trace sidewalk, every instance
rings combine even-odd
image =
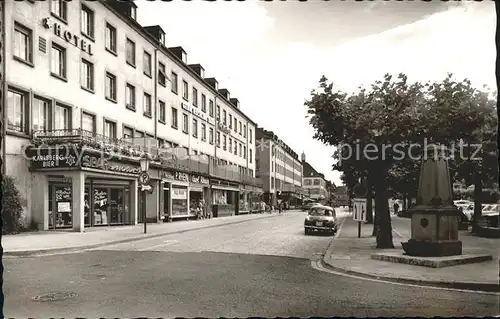
[[[357,223],[349,216],[344,220],[337,237],[333,239],[322,260],[326,266],[340,272],[358,275],[362,277],[374,278],[399,282],[446,287],[451,288],[492,291],[499,292],[499,254],[500,239],[491,239],[472,236],[468,231],[460,231],[459,238],[463,244],[463,253],[487,253],[493,255],[492,261],[440,268],[434,268],[381,261],[371,259],[371,254],[378,252],[403,252],[400,242],[405,242],[409,239],[411,232],[409,219],[392,216],[393,236],[394,249],[376,249],[376,238],[371,236],[373,225],[362,224],[361,238],[357,238],[358,232]]]
[[[143,224],[128,226],[119,226],[86,228],[85,232],[81,233],[68,231],[41,231],[2,236],[2,244],[4,256],[28,256],[46,253],[52,253],[76,251],[86,249],[96,248],[111,244],[122,243],[161,236],[206,228],[215,227],[246,222],[259,219],[275,217],[278,213],[264,213],[260,214],[254,214],[223,217],[201,220],[178,221],[169,223],[147,224],[147,234],[143,234]]]

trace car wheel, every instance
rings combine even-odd
[[[306,234],[304,235],[309,235],[310,231],[309,229],[305,228],[304,233]]]

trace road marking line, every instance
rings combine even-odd
[[[165,246],[166,246],[180,242],[177,240],[165,240],[164,243],[152,246],[150,246],[136,250],[139,251],[145,251],[160,247]]]
[[[479,294],[500,296],[500,293],[481,291],[461,289],[450,288],[430,286],[426,286],[406,283],[395,282],[384,280],[372,278],[368,278],[345,273],[325,268],[321,265],[321,261],[311,261],[311,266],[316,270],[333,274],[340,276],[346,277],[375,282],[402,286],[415,287],[426,289],[441,290],[450,291]]]

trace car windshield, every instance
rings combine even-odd
[[[314,208],[314,207],[310,210],[309,215],[312,216],[334,216],[334,212],[332,210],[321,207],[318,207]]]

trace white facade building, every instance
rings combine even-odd
[[[24,198],[27,218],[43,229],[55,227],[58,211],[54,206],[62,189],[71,189],[70,208],[63,208],[70,217],[63,226],[82,231],[83,225],[96,226],[93,204],[96,188],[105,193],[107,202],[119,200],[127,218],[115,218],[115,224],[136,223],[140,218],[141,204],[137,191],[137,174],[106,174],[106,183],[101,180],[106,166],[92,165],[93,171],[63,169],[56,164],[42,163],[42,169],[30,168],[34,158],[25,155],[26,146],[35,140],[67,141],[69,137],[109,143],[121,147],[125,141],[149,147],[149,151],[175,154],[177,160],[188,161],[186,165],[152,165],[153,194],[149,194],[154,200],[147,200],[147,218],[158,221],[163,217],[190,217],[190,183],[200,177],[205,183],[193,185],[191,189],[202,189],[203,199],[210,204],[216,204],[214,197],[217,187],[234,192],[231,204],[223,200],[218,201],[219,205],[238,211],[238,203],[247,201],[245,185],[256,186],[254,177],[255,167],[255,124],[241,111],[238,100],[230,98],[228,90],[219,90],[217,82],[214,78],[206,79],[201,65],[187,63],[187,55],[181,47],[166,48],[164,31],[158,26],[142,27],[135,20],[137,7],[132,3],[97,1],[8,1],[4,3],[5,17],[5,79],[8,91],[5,97],[7,135],[4,142],[6,167],[6,173],[13,176]],[[186,173],[190,182],[175,178],[185,190],[172,195],[176,184],[168,177]],[[74,217],[85,209],[85,223]],[[44,189],[43,195],[35,194],[34,189]],[[128,164],[138,166],[136,157]],[[116,208],[106,208],[106,214],[110,214]],[[221,116],[219,125],[216,118],[220,111]],[[217,136],[222,140],[217,148]],[[116,189],[106,185],[114,184],[118,185]],[[170,171],[169,166],[180,169]],[[94,183],[100,187],[87,186]]]

